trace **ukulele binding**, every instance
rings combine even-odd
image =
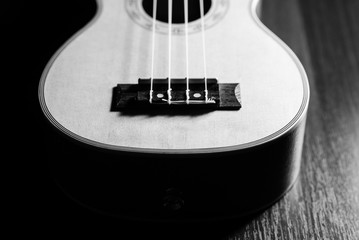
[[[151,79],[144,79],[140,78],[137,84],[118,84],[113,90],[113,96],[112,100],[111,111],[120,111],[144,109],[187,109],[220,110],[238,110],[241,108],[239,84],[235,83],[236,84],[218,84],[217,79],[213,78],[207,78],[207,92],[205,89],[205,80],[200,78],[189,78],[189,92],[186,88],[187,78],[175,78],[171,79],[171,90],[168,90],[168,78],[161,79],[159,78],[153,79],[153,89],[151,92]]]

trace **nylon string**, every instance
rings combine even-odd
[[[186,101],[188,105],[189,103],[190,96],[189,93],[190,92],[189,85],[189,61],[188,44],[188,0],[184,0],[184,10],[185,28],[185,35],[186,45],[185,43],[186,49]]]
[[[172,0],[169,0],[168,5],[168,66],[169,64],[168,71],[168,88],[167,92],[168,98],[168,104],[171,104],[171,98],[172,100],[171,91],[171,60],[172,42]]]
[[[207,82],[207,75],[206,58],[206,46],[205,42],[204,19],[204,7],[203,0],[200,0],[200,7],[201,25],[202,39],[203,57],[204,74],[205,94],[205,100],[207,103],[208,99],[208,95]]]
[[[154,66],[154,62],[155,56],[154,58],[155,52],[155,40],[156,24],[157,6],[157,0],[153,0],[153,13],[152,30],[152,57],[151,74],[150,91],[150,98],[149,102],[152,103],[153,95],[153,90]]]

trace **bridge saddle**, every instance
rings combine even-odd
[[[241,109],[239,84],[218,84],[217,79],[213,78],[207,78],[207,92],[205,89],[205,83],[204,79],[196,78],[189,78],[189,91],[187,91],[186,77],[181,79],[177,78],[171,79],[171,90],[168,89],[168,78],[162,79],[157,78],[153,80],[153,90],[151,91],[151,79],[139,79],[137,84],[118,84],[113,90],[113,95],[111,111],[121,111],[133,109],[151,109],[155,108],[162,109],[199,109],[222,110],[237,110]]]

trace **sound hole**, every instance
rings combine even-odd
[[[185,22],[184,15],[184,0],[173,0],[173,4],[172,23],[180,24]],[[188,0],[188,10],[189,8],[188,14],[189,22],[196,21],[194,20],[200,19],[201,15],[200,10],[200,0]],[[157,13],[156,20],[163,22],[168,23],[168,0],[157,0]],[[153,0],[143,0],[142,4],[145,11],[149,16],[153,17]],[[204,4],[204,16],[210,9],[212,4],[212,0],[203,0]]]

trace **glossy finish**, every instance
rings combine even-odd
[[[257,212],[271,205],[286,193],[293,184],[297,177],[299,172],[305,123],[304,119],[287,133],[279,138],[254,148],[220,153],[211,153],[198,155],[188,154],[175,155],[163,154],[148,154],[95,151],[90,148],[82,149],[82,157],[75,159],[70,157],[50,160],[50,167],[52,175],[65,194],[81,205],[89,209],[103,214],[131,220],[157,222],[204,222],[243,217]],[[174,199],[170,206],[166,201],[167,197]],[[168,196],[167,192],[178,192],[178,194]],[[183,202],[181,207],[176,207],[179,202]]]

